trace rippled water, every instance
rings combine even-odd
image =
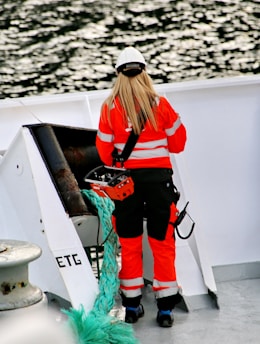
[[[148,63],[148,70],[155,83],[161,83],[259,73],[259,27],[260,1],[224,0],[220,1],[202,0],[153,0],[118,0],[75,0],[71,1],[43,0],[0,0],[0,98],[32,95],[81,91],[110,88],[114,79],[114,65],[118,54],[125,45],[133,45],[142,51]]]

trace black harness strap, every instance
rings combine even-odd
[[[135,134],[133,130],[132,130],[125,145],[123,150],[121,154],[118,154],[117,151],[113,153],[114,161],[115,162],[120,162],[122,166],[123,164],[129,157],[138,139],[139,135]]]
[[[119,155],[117,150],[116,148],[112,154],[113,158],[113,164],[115,165],[116,162],[120,162],[122,167],[123,167],[124,163],[129,157],[140,135],[141,134],[135,134],[133,128],[132,128],[131,132],[125,145],[123,151]],[[142,124],[141,131],[144,126],[145,124],[145,122]]]

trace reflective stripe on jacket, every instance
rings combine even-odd
[[[146,123],[130,156],[124,164],[125,168],[145,168],[154,167],[171,168],[170,153],[178,153],[184,150],[186,139],[186,130],[181,121],[179,116],[174,110],[165,97],[160,97],[156,115],[158,127],[156,132],[149,123]],[[117,148],[119,154],[122,152],[131,130],[130,126],[126,127],[123,117],[124,111],[118,99],[115,99],[115,105],[110,111],[110,123],[107,118],[108,108],[106,104],[102,109],[96,141],[96,145],[101,159],[106,165],[111,166],[113,162],[112,155],[114,148]]]

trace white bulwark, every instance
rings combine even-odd
[[[170,84],[156,85],[157,92],[166,96],[181,118],[187,129],[188,139],[185,151],[172,157],[174,169],[174,180],[181,193],[180,209],[189,201],[188,211],[196,223],[192,236],[187,240],[182,240],[177,237],[177,274],[186,305],[190,310],[208,305],[208,294],[217,305],[217,291],[215,279],[224,280],[236,274],[240,277],[259,277],[260,253],[260,213],[258,209],[260,202],[260,156],[259,152],[260,142],[260,76],[230,78],[205,80]],[[74,308],[82,304],[90,310],[98,292],[98,282],[83,248],[94,244],[98,226],[96,216],[90,212],[77,214],[70,212],[64,203],[62,192],[50,166],[46,160],[46,153],[35,137],[33,128],[47,125],[51,128],[59,126],[73,130],[78,130],[82,133],[97,129],[100,106],[110,90],[0,100],[0,239],[24,240],[39,245],[43,251],[41,257],[31,264],[30,280],[45,291],[69,301]],[[152,280],[152,268],[151,255],[147,243],[144,241],[144,255],[145,279]],[[184,224],[180,229],[185,235],[189,228]],[[67,145],[71,137],[68,134]],[[58,143],[62,144],[57,136]],[[93,137],[89,142],[93,143]]]

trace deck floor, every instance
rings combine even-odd
[[[133,325],[134,331],[137,338],[141,344],[164,344],[168,343],[179,344],[218,344],[222,343],[229,344],[260,344],[260,279],[249,279],[245,280],[222,282],[217,284],[219,309],[203,309],[187,312],[177,308],[175,310],[175,321],[172,328],[160,328],[156,323],[155,318],[157,309],[153,294],[149,287],[145,287],[142,300],[145,310],[145,316]],[[114,310],[116,315],[122,319],[124,318],[124,310],[120,305],[118,300],[118,304]]]

